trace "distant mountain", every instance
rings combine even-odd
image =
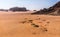
[[[8,10],[13,11],[15,12],[16,11],[26,11],[28,10],[24,7],[13,7]]]
[[[56,4],[51,7],[42,9],[42,10],[37,11],[31,14],[49,14],[56,15],[60,15],[60,1],[56,3]]]

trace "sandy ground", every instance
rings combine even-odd
[[[56,16],[44,15],[31,15],[18,13],[7,13],[9,12],[5,13],[3,12],[2,14],[0,11],[0,37],[60,37],[60,16]]]

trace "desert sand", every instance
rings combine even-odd
[[[22,13],[24,14],[20,13],[16,13],[12,12],[14,13],[10,12],[0,12],[0,37],[60,37],[60,16],[56,16],[46,15],[34,15],[26,14]]]

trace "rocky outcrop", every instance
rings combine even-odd
[[[8,10],[10,11],[26,11],[28,10],[24,7],[13,7]]]
[[[53,6],[46,9],[46,8],[43,9],[35,12],[31,14],[49,14],[56,15],[60,15],[60,1],[58,2],[54,5]]]

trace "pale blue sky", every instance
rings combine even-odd
[[[0,9],[8,9],[9,8],[18,6],[19,7],[25,7],[30,10],[38,10],[42,8],[47,8],[53,5],[60,0],[0,0]]]

